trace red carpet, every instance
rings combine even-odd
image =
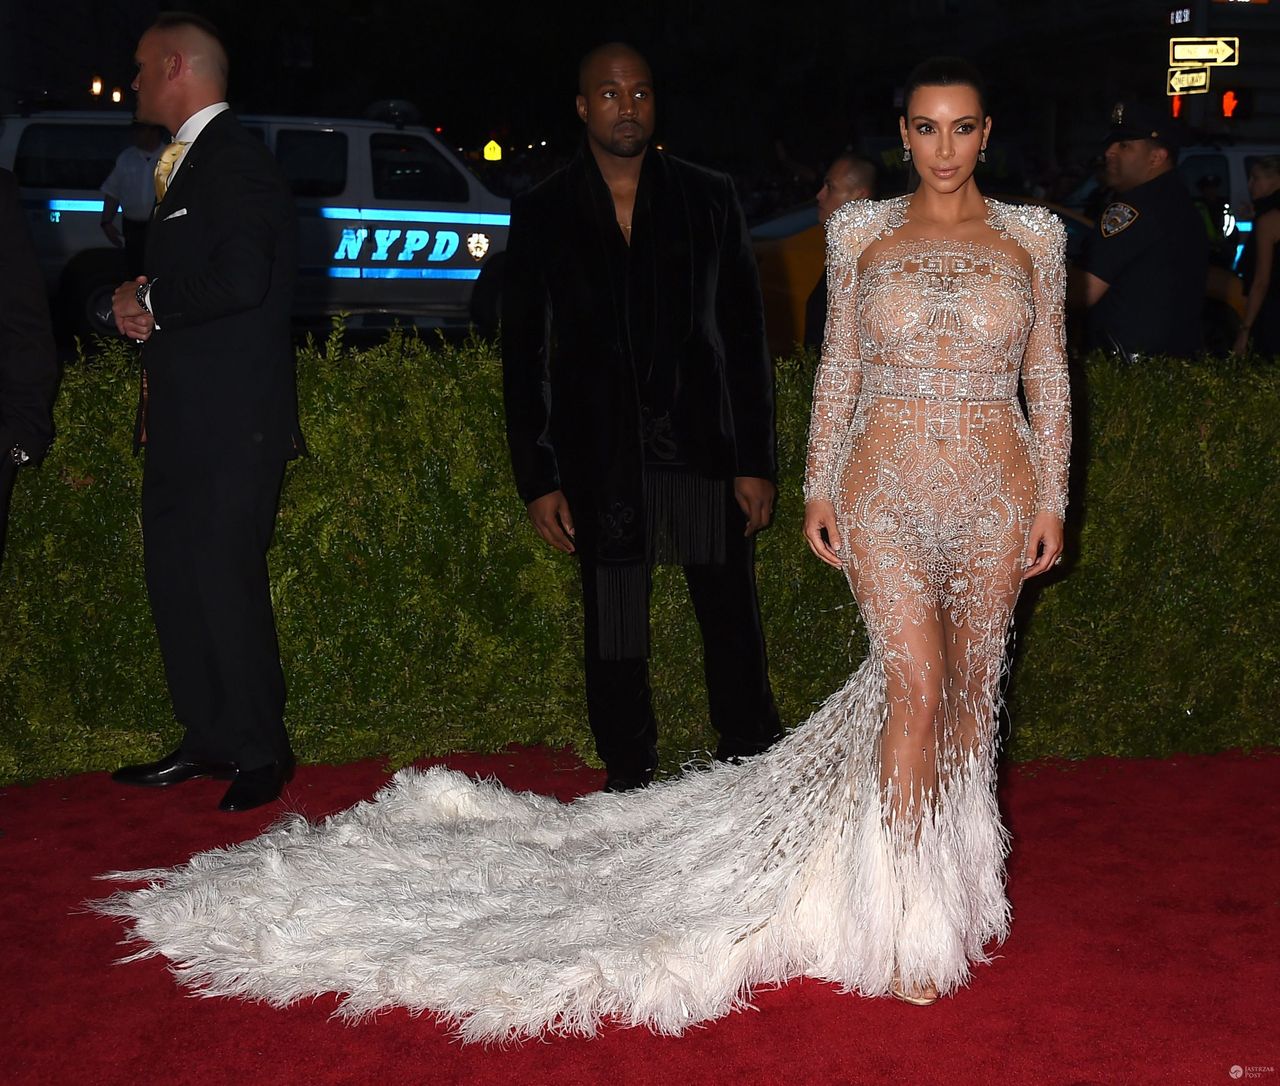
[[[198,850],[251,836],[281,814],[279,806],[235,817],[213,809],[224,785],[199,781],[164,793],[124,788],[97,774],[0,790],[0,905],[4,946],[1,1074],[5,1083],[334,1084],[732,1083],[1085,1084],[1280,1082],[1280,1031],[1275,1027],[1280,975],[1280,754],[1229,754],[1150,761],[1095,759],[1080,763],[1031,763],[1006,770],[1001,797],[1014,838],[1009,889],[1014,908],[1014,931],[994,965],[979,968],[969,989],[928,1009],[843,995],[812,981],[758,994],[756,1012],[739,1013],[674,1040],[616,1028],[594,1040],[552,1040],[503,1050],[459,1047],[435,1022],[395,1012],[355,1027],[328,1021],[332,997],[284,1011],[238,1002],[193,998],[177,987],[159,960],[118,966],[120,925],[77,911],[80,903],[110,890],[92,877],[105,870],[174,864]],[[598,786],[602,777],[563,753],[521,749],[496,756],[455,755],[448,764],[567,799]],[[316,818],[369,796],[387,777],[377,764],[302,767],[286,798],[291,807]]]

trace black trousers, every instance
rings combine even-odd
[[[182,471],[148,455],[144,469],[142,507],[146,582],[174,712],[185,733],[179,750],[192,759],[234,762],[242,769],[255,768],[291,756],[283,721],[285,690],[270,594],[266,556],[274,529],[284,469],[281,461],[196,472]]]
[[[749,756],[765,750],[783,734],[768,677],[766,652],[754,571],[755,539],[744,538],[745,519],[731,498],[724,565],[687,565],[682,568],[702,637],[711,724],[719,734],[718,757]],[[595,562],[585,557],[580,561],[584,598],[584,637],[587,708],[597,752],[611,773],[635,777],[657,766],[657,724],[652,710],[648,659],[603,660],[598,651]]]

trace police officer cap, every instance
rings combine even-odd
[[[1104,141],[1104,146],[1123,140],[1146,139],[1154,140],[1175,153],[1183,141],[1183,130],[1180,123],[1168,116],[1168,110],[1140,102],[1118,102],[1111,112],[1111,128]]]

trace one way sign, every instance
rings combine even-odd
[[[1187,67],[1169,68],[1167,75],[1167,95],[1172,96],[1182,94],[1199,94],[1208,93],[1210,85],[1210,70],[1208,66],[1202,67]]]
[[[1169,42],[1170,49],[1169,62],[1170,67],[1201,66],[1209,65],[1218,66],[1233,66],[1239,64],[1239,37],[1212,37],[1210,38],[1171,38]]]

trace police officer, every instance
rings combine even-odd
[[[1202,349],[1202,314],[1210,248],[1201,218],[1175,167],[1181,129],[1160,109],[1137,103],[1120,103],[1113,109],[1104,157],[1106,182],[1113,192],[1113,201],[1105,207],[1084,258],[1086,306],[1088,347],[1110,350],[1129,356],[1144,355],[1192,356]]]

